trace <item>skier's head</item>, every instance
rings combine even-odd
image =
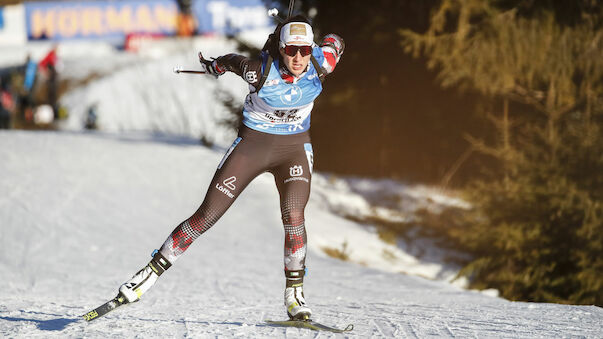
[[[283,48],[288,45],[303,46],[311,46],[314,44],[312,27],[308,23],[299,21],[297,22],[290,22],[284,25],[281,29],[280,33],[279,46]]]
[[[279,52],[282,58],[284,64],[293,75],[298,76],[306,70],[309,62],[314,44],[312,28],[305,17],[301,16],[296,16],[286,21],[280,30],[279,37]]]

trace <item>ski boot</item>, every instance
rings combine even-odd
[[[130,303],[138,301],[142,295],[152,287],[160,275],[171,266],[171,265],[163,255],[159,251],[155,250],[153,253],[153,258],[144,268],[139,271],[129,280],[119,287],[119,294],[122,296]]]
[[[304,297],[303,288],[303,277],[305,272],[304,270],[294,271],[285,270],[286,278],[286,287],[284,297],[284,301],[288,316],[293,320],[309,320],[312,314],[311,310],[307,305]]]

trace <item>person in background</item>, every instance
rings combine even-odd
[[[41,70],[46,72],[47,78],[47,103],[53,108],[54,119],[58,119],[58,77],[57,66],[58,62],[57,53],[58,45],[54,45],[51,49],[46,55],[39,63],[39,66]]]
[[[0,76],[0,129],[10,129],[11,127],[12,114],[14,110],[14,101],[12,96],[8,89],[8,85]]]
[[[38,65],[32,58],[30,54],[28,54],[24,65],[23,74],[23,79],[22,90],[20,91],[19,100],[20,107],[19,109],[21,113],[23,118],[27,121],[33,121],[33,107],[35,106],[33,93],[37,78],[37,73]]]
[[[86,118],[84,125],[85,129],[91,130],[95,130],[97,129],[97,125],[98,113],[97,114],[98,107],[98,103],[94,103],[88,107]]]

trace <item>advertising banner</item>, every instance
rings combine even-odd
[[[121,41],[131,34],[176,35],[178,27],[178,6],[176,0],[139,0],[99,1],[24,2],[25,12],[26,35],[29,40],[49,39],[54,40],[87,39],[99,39]],[[193,0],[191,6],[197,33],[232,34],[243,30],[268,27],[272,25],[266,13],[266,9],[261,0]]]
[[[26,43],[27,39],[25,32],[24,13],[24,9],[23,5],[12,5],[10,6],[0,7],[0,46],[22,45]]]
[[[27,35],[30,40],[43,39],[61,40],[70,39],[123,39],[128,34],[133,33],[174,34],[176,30],[176,21],[178,10],[176,2],[171,0],[144,1],[140,0],[131,0],[127,1],[94,1],[78,2],[74,1],[56,2],[25,2],[25,11]]]
[[[271,27],[273,24],[267,14],[267,9],[260,0],[193,0],[192,5],[193,14],[197,20],[198,26],[198,31],[202,33],[213,32],[220,34],[234,34],[243,30]]]

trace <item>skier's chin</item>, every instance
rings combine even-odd
[[[293,74],[297,76],[298,76],[302,73],[304,68],[303,65],[292,65],[291,69],[290,69]]]

